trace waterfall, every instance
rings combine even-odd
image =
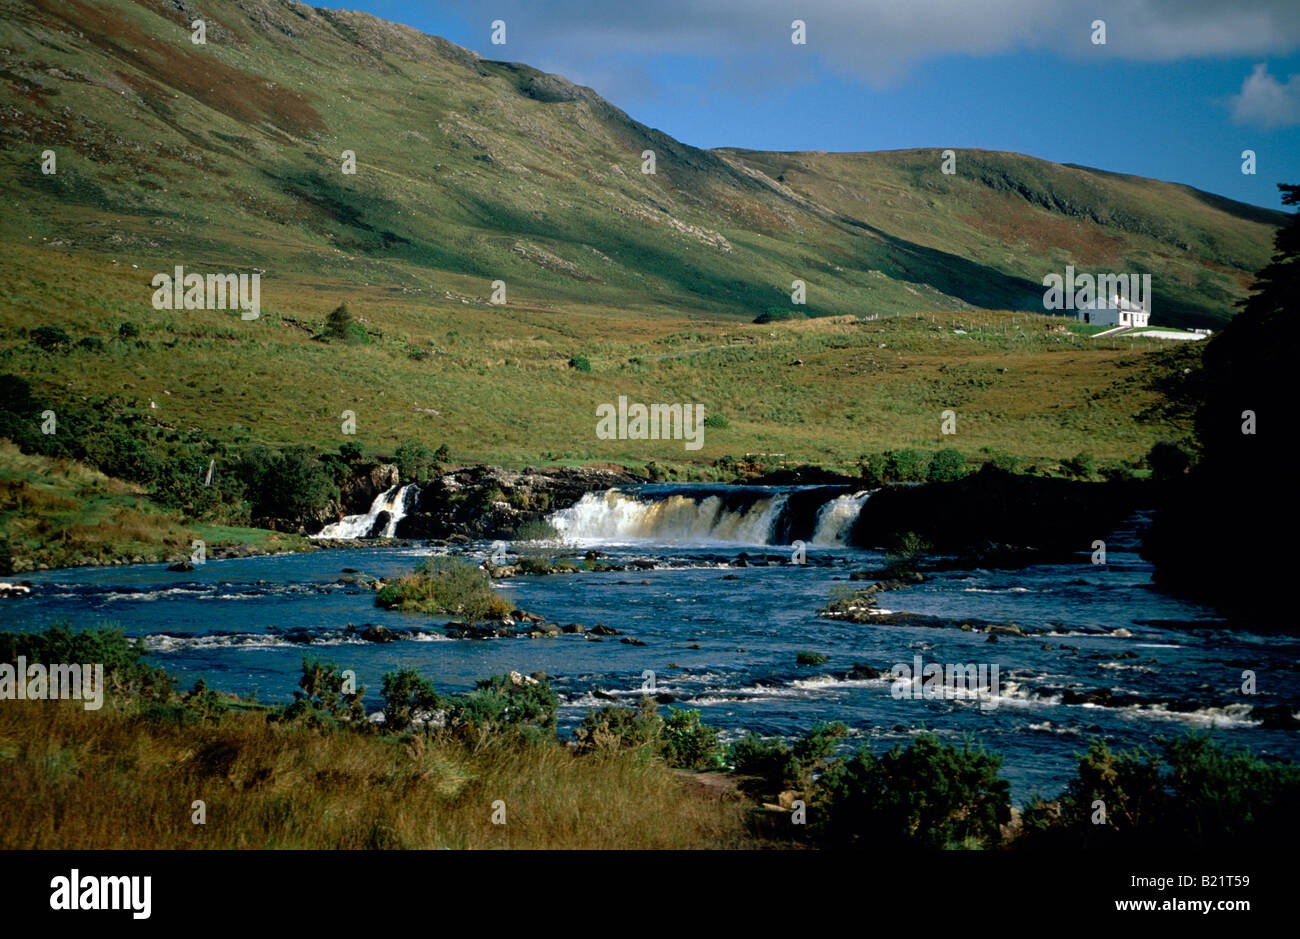
[[[857,518],[861,508],[870,495],[870,491],[860,491],[849,495],[840,495],[825,503],[818,513],[816,529],[811,540],[812,544],[822,546],[841,546],[845,544],[853,523]]]
[[[564,539],[580,542],[621,543],[642,541],[663,544],[695,544],[728,543],[755,545],[771,544],[774,525],[784,510],[788,497],[786,493],[762,494],[745,504],[730,504],[720,495],[671,493],[658,498],[641,498],[618,489],[612,489],[602,492],[586,493],[572,507],[552,513],[549,520]]]
[[[397,524],[406,514],[411,502],[418,493],[418,488],[414,483],[402,487],[394,486],[377,496],[365,514],[347,516],[335,523],[328,525],[313,537],[324,538],[351,539],[369,537],[394,537]],[[375,530],[382,514],[387,516],[381,530]]]

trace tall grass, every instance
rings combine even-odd
[[[273,723],[257,711],[231,711],[209,724],[180,719],[172,709],[136,702],[87,713],[78,702],[27,702],[0,707],[0,849],[286,848],[297,849],[440,848],[539,848],[576,849],[736,848],[762,846],[750,832],[742,804],[685,781],[673,770],[630,753],[577,756],[559,742],[467,748],[453,741],[419,736],[402,739]],[[192,823],[195,800],[206,802],[206,825]],[[504,802],[505,824],[493,824],[494,802]]]

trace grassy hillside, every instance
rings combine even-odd
[[[960,152],[954,177],[940,174],[938,151],[829,155],[697,150],[640,124],[588,90],[522,65],[488,61],[442,40],[366,16],[268,0],[206,3],[207,45],[190,43],[191,10],[154,0],[0,2],[0,43],[9,52],[0,79],[0,264],[0,372],[25,376],[42,399],[63,406],[110,393],[168,439],[199,431],[232,446],[305,442],[327,450],[353,438],[382,453],[407,437],[449,446],[458,461],[707,461],[752,451],[849,464],[862,452],[900,446],[991,448],[1047,460],[1089,450],[1100,457],[1133,458],[1183,426],[1155,413],[1160,376],[1178,376],[1196,351],[1163,352],[1153,339],[1097,345],[1062,320],[1041,316],[1041,276],[1064,268],[1153,272],[1157,322],[1215,323],[1229,316],[1283,216],[1169,184],[999,153]],[[730,424],[708,429],[703,450],[688,454],[677,443],[596,440],[595,407],[621,395],[643,402],[697,401]],[[179,264],[199,273],[263,271],[261,319],[245,322],[234,311],[153,310],[150,278]],[[319,342],[325,314],[343,300],[364,323],[368,343]],[[793,279],[808,282],[807,320],[753,326],[755,314],[789,306]],[[958,410],[958,437],[939,438],[939,411]],[[30,332],[45,325],[64,329],[71,342],[40,342]],[[507,282],[507,304],[489,304],[492,280]],[[342,411],[357,413],[357,438],[341,435]],[[656,151],[657,173],[641,173],[644,149]],[[341,172],[343,151],[356,152],[356,175]],[[56,152],[57,173],[41,172],[44,150]],[[593,363],[589,374],[567,366],[579,352]]]
[[[791,280],[808,281],[808,311],[866,313],[981,307],[1041,310],[1042,276],[1066,265],[1152,272],[1162,315],[1171,323],[1200,324],[1226,318],[1249,275],[1266,260],[1269,238],[1283,216],[1177,186],[1006,154],[962,152],[955,177],[940,173],[938,151],[832,155],[699,151],[644,126],[586,89],[522,65],[488,61],[442,40],[366,16],[268,0],[206,3],[207,44],[190,43],[191,12],[156,0],[112,0],[106,3],[3,0],[5,148],[0,160],[0,195],[12,209],[0,224],[6,242],[140,264],[140,282],[178,263],[211,270],[262,268],[268,283],[288,288],[293,280],[382,285],[444,309],[475,305],[500,278],[520,308],[564,312],[583,305],[660,314],[751,317],[771,305],[788,305]],[[58,173],[42,174],[39,154],[49,147],[58,155]],[[656,174],[640,172],[646,149],[656,152]],[[342,173],[343,151],[356,153],[356,175]]]
[[[0,569],[1,573],[109,562],[117,559],[141,561],[174,560],[190,556],[193,539],[203,540],[210,550],[232,543],[249,544],[259,551],[291,550],[304,544],[297,536],[248,528],[228,529],[215,525],[187,524],[178,512],[163,510],[151,502],[143,488],[112,479],[79,463],[23,454],[9,441],[0,440]]]

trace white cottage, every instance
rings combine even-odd
[[[1089,309],[1078,310],[1078,316],[1082,322],[1117,327],[1145,327],[1149,325],[1150,314],[1145,304],[1135,303],[1113,293],[1106,301],[1099,302]]]

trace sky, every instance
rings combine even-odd
[[[589,87],[634,118],[693,146],[782,150],[868,151],[907,148],[956,149],[971,148],[1002,150],[1182,183],[1245,202],[1281,209],[1276,183],[1300,183],[1300,0],[672,0],[343,0],[325,5],[359,10],[451,40],[488,58],[522,62]],[[1247,150],[1254,152],[1254,174],[1243,173]],[[802,22],[804,43],[795,43],[795,20]]]

